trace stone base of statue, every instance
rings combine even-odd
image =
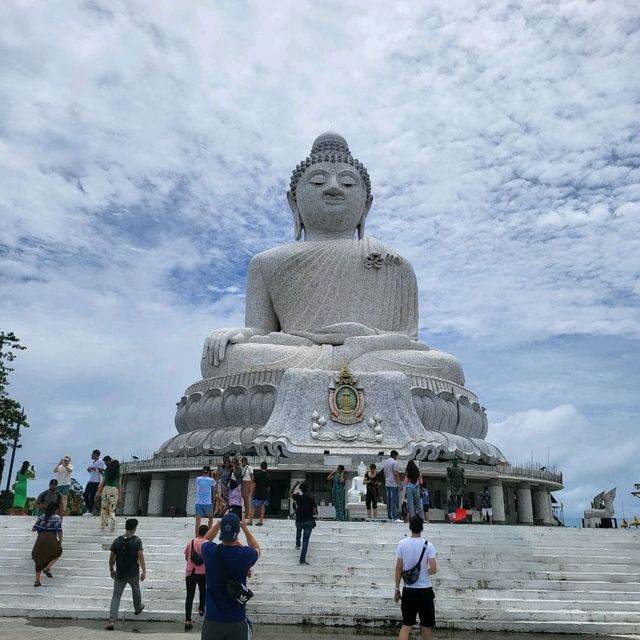
[[[423,460],[456,459],[493,465],[507,461],[499,449],[483,439],[486,432],[486,415],[474,395],[460,385],[436,378],[413,380],[405,374],[391,371],[357,374],[359,392],[362,396],[360,413],[352,424],[346,424],[329,400],[335,389],[337,372],[312,369],[292,368],[273,376],[244,374],[234,381],[207,379],[190,387],[178,406],[175,424],[181,433],[163,444],[160,455],[198,455],[213,450],[217,453],[227,450],[255,448],[258,453],[287,456],[321,453],[329,449],[332,454],[377,455],[380,451],[396,449],[401,457]]]

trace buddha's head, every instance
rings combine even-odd
[[[314,141],[310,156],[300,163],[293,172],[287,196],[294,218],[296,240],[301,239],[303,229],[306,236],[317,237],[351,237],[357,229],[359,239],[364,238],[365,221],[372,202],[370,179],[367,170],[358,160],[353,158],[345,139],[337,133],[327,132],[322,134]]]

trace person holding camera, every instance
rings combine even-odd
[[[206,601],[205,616],[201,636],[201,640],[248,640],[252,637],[251,624],[246,615],[246,603],[253,595],[246,585],[246,581],[261,553],[260,546],[246,524],[234,513],[228,513],[205,534],[200,553],[204,561],[206,580]],[[237,538],[241,529],[248,544],[243,545]],[[212,542],[219,534],[220,544]]]
[[[399,640],[408,640],[412,626],[416,623],[417,614],[419,615],[422,636],[422,640],[432,640],[432,629],[435,625],[434,593],[430,577],[437,572],[436,557],[436,552],[433,544],[422,537],[424,521],[421,515],[415,515],[410,519],[409,526],[412,536],[403,538],[398,544],[396,554],[394,602],[401,601],[402,625],[399,635]],[[400,580],[404,580],[404,589],[400,591]]]
[[[304,566],[309,564],[306,560],[306,556],[311,533],[316,524],[315,517],[318,513],[315,499],[308,495],[308,484],[303,481],[296,481],[289,493],[289,497],[294,499],[296,507],[296,549],[301,549],[299,563]],[[302,549],[301,546],[301,538],[302,540]]]
[[[58,490],[62,495],[62,502],[60,508],[62,517],[65,514],[68,497],[71,486],[71,476],[74,468],[71,462],[71,457],[66,454],[54,468],[53,471],[58,481]]]
[[[34,466],[30,465],[29,461],[24,461],[20,469],[16,475],[16,480],[12,488],[14,492],[13,509],[21,511],[25,508],[27,499],[28,489],[28,480],[36,478]]]

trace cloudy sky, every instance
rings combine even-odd
[[[31,424],[18,459],[34,460],[43,487],[53,463],[68,451],[80,466],[93,446],[123,457],[148,454],[174,433],[173,412],[185,387],[198,378],[202,341],[213,328],[243,325],[245,270],[252,254],[292,239],[293,227],[285,196],[291,168],[307,155],[314,137],[328,128],[341,132],[370,172],[375,198],[366,231],[398,250],[414,264],[420,288],[421,337],[428,344],[454,353],[464,364],[468,386],[479,394],[491,420],[489,436],[514,461],[549,461],[564,470],[566,488],[560,495],[569,513],[580,513],[596,492],[618,486],[617,509],[640,514],[640,502],[629,495],[633,482],[639,482],[640,282],[639,8],[635,1],[478,0],[445,3],[362,2],[32,2],[12,0],[0,4],[0,218],[0,329],[15,331],[29,348],[18,358],[10,392],[26,406]]]

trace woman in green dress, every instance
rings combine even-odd
[[[25,508],[27,499],[28,483],[28,479],[35,479],[35,471],[33,466],[28,461],[24,461],[21,468],[16,475],[16,481],[13,487],[14,493],[13,508],[21,510]]]
[[[331,472],[327,477],[328,480],[333,480],[332,489],[332,501],[335,508],[336,516],[336,520],[341,521],[346,521],[345,490],[345,467],[342,465],[338,465],[337,469]]]

